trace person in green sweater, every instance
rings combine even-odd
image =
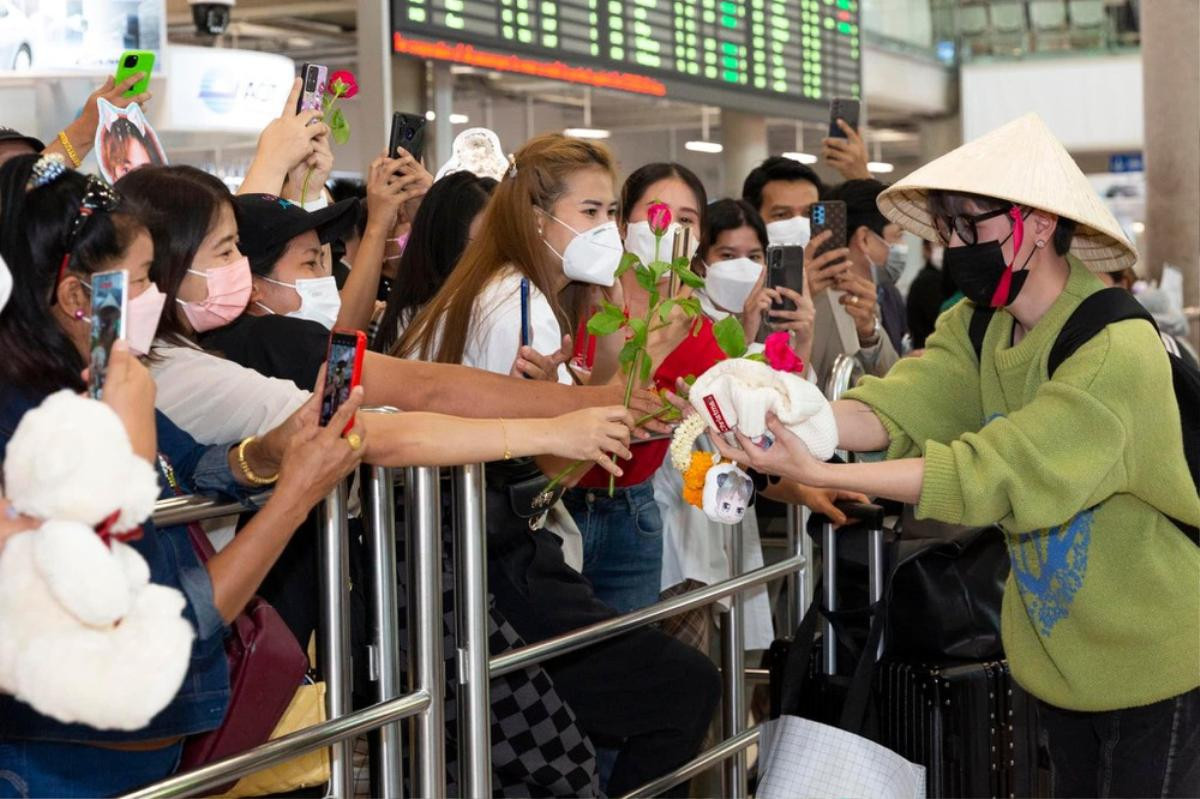
[[[1185,459],[1180,418],[1166,353],[1153,327],[1140,319],[1114,323],[1079,348],[1048,379],[1046,362],[1057,336],[1076,305],[1104,286],[1095,274],[1125,269],[1137,255],[1067,152],[1036,115],[1027,115],[959,148],[900,181],[878,198],[882,213],[903,228],[946,246],[943,263],[967,298],[940,316],[923,357],[900,361],[885,378],[867,378],[834,406],[842,449],[886,452],[886,462],[830,464],[814,460],[800,440],[771,418],[774,445],[764,451],[739,435],[740,448],[721,443],[722,454],[756,469],[810,485],[856,491],[915,505],[917,517],[973,526],[997,524],[1004,528],[1012,563],[1002,607],[1002,636],[1013,677],[1039,701],[1039,719],[1049,743],[1055,796],[1200,796],[1200,550],[1170,519],[1200,526],[1200,501]],[[978,360],[968,331],[976,307],[995,307]]]

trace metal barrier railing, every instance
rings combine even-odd
[[[372,632],[370,673],[377,682],[377,704],[350,713],[349,586],[345,488],[339,488],[325,502],[321,537],[323,626],[320,652],[327,685],[328,721],[131,793],[134,798],[189,796],[317,748],[331,747],[330,796],[343,799],[353,797],[352,739],[364,733],[379,731],[376,794],[391,799],[403,793],[400,721],[414,719],[409,783],[419,796],[440,799],[445,796],[444,674],[440,482],[437,468],[409,468],[404,479],[409,597],[410,692],[402,695],[398,603],[395,575],[394,469],[364,466],[362,480],[372,563]],[[488,647],[488,609],[484,477],[482,465],[460,467],[455,474],[455,544],[458,621],[457,677],[460,685],[460,789],[465,797],[491,795],[489,680],[731,596],[730,606],[722,615],[723,742],[629,795],[653,796],[722,763],[726,795],[735,799],[747,797],[746,749],[758,740],[758,728],[746,729],[745,681],[763,679],[744,667],[743,591],[785,577],[785,612],[798,620],[811,601],[811,541],[805,529],[806,510],[788,517],[788,558],[741,575],[742,525],[731,527],[728,552],[732,577],[629,613],[490,658]],[[185,497],[161,502],[154,518],[158,524],[176,524],[243,512],[246,506],[198,497]]]

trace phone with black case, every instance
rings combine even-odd
[[[860,101],[852,98],[834,98],[831,102],[830,109],[829,130],[828,137],[848,138],[837,123],[839,118],[844,121],[857,131],[859,127],[860,117]]]
[[[326,66],[316,64],[304,63],[301,68],[302,88],[297,103],[297,114],[306,111],[322,111],[328,71]]]
[[[785,287],[803,295],[805,282],[804,269],[804,248],[799,245],[774,245],[767,248],[767,275],[766,280],[768,288],[777,289]],[[793,301],[784,297],[772,302],[771,310],[795,311],[796,307]]]
[[[424,116],[399,112],[395,112],[393,116],[389,142],[389,157],[398,158],[400,149],[406,150],[418,163],[422,160],[425,144],[425,132],[426,120]]]
[[[827,230],[832,232],[831,237],[813,252],[814,259],[829,251],[843,248],[847,246],[847,212],[845,203],[841,201],[824,201],[815,203],[811,206],[810,213],[811,235],[814,240],[822,233]]]

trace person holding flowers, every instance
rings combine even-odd
[[[440,291],[409,324],[395,351],[405,357],[471,365],[507,375],[520,356],[523,340],[544,357],[552,355],[599,292],[614,332],[625,322],[620,271],[631,274],[613,218],[616,212],[615,171],[610,152],[595,142],[547,133],[528,142],[512,159],[508,172],[495,190],[478,231]],[[619,751],[610,771],[601,771],[608,795],[621,795],[682,764],[699,750],[717,702],[719,683],[714,665],[705,656],[654,628],[642,628],[544,665],[594,744]],[[553,513],[563,487],[584,475],[583,462],[541,457],[535,462],[510,459],[487,465],[488,585],[497,607],[530,644],[617,615],[592,583],[565,563],[562,546],[550,530],[564,522]],[[627,400],[634,384],[619,369],[617,352],[602,382],[624,385]],[[623,475],[638,461],[627,449],[618,463],[606,462],[603,474]],[[574,380],[558,352],[552,372],[564,383]],[[632,368],[636,379],[651,364],[638,353]],[[644,323],[648,310],[644,302],[629,314]],[[691,200],[697,222],[704,199]],[[655,445],[661,463],[667,441]],[[649,513],[658,514],[648,490]],[[653,574],[653,594],[657,596],[658,571]]]

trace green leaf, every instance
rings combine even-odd
[[[702,314],[702,309],[699,300],[693,297],[682,298],[677,301],[679,306],[689,318],[694,318]]]
[[[622,311],[609,303],[605,303],[605,307],[598,311],[589,319],[587,327],[589,333],[599,336],[607,336],[619,330],[625,324],[625,317]]]
[[[648,333],[648,329],[646,321],[640,318],[633,318],[629,320],[628,324],[633,333],[630,342],[640,349],[645,348],[647,341]]]
[[[328,122],[334,140],[337,144],[342,145],[349,141],[350,129],[341,109],[335,109],[332,114],[329,123]]]
[[[699,289],[705,287],[704,279],[697,275],[688,268],[683,268],[674,270],[683,284],[694,289]]]
[[[671,264],[671,268],[676,271],[690,268],[691,260],[685,256],[681,256],[673,261]]]
[[[640,260],[636,254],[626,252],[622,257],[621,261],[615,274],[619,277],[632,268],[635,268],[640,265]]]
[[[619,363],[623,366],[627,366],[632,363],[638,352],[640,352],[640,348],[630,342],[624,345],[619,354]]]
[[[758,352],[760,353],[755,353],[744,356],[745,359],[754,361],[762,363],[767,363],[766,358],[764,353]]]
[[[656,312],[661,322],[666,324],[669,320],[671,311],[673,307],[680,304],[680,301],[676,299],[667,299],[659,305]]]
[[[652,368],[652,364],[651,360],[648,356],[644,355],[641,360],[641,371],[640,380],[644,383],[648,382],[651,376]]]
[[[739,358],[745,354],[747,347],[741,322],[732,315],[713,325],[713,334],[721,350],[730,358]]]
[[[697,380],[697,376],[693,374],[689,374],[683,378],[685,383],[690,386],[694,384]]]
[[[654,291],[657,281],[656,277],[652,271],[644,268],[637,268],[635,272],[636,278],[639,285],[643,289],[648,292]]]

